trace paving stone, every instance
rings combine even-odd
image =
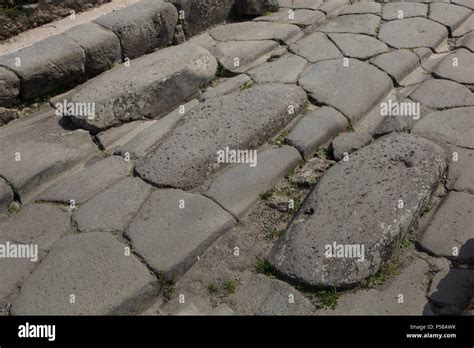
[[[270,278],[261,274],[257,274],[252,277],[247,284],[242,287],[236,294],[232,295],[229,301],[230,307],[235,310],[236,314],[241,315],[308,315],[313,313],[314,307],[308,299],[303,296],[300,292],[286,283],[276,279]]]
[[[378,3],[374,2],[360,2],[354,4],[350,6],[345,7],[339,14],[340,15],[355,14],[380,14],[382,10],[382,5]]]
[[[326,143],[348,127],[348,123],[346,119],[341,113],[334,109],[329,107],[323,107],[315,111],[307,114],[296,124],[296,125],[285,139],[287,143],[295,147],[301,152],[305,159],[309,159],[320,146]]]
[[[334,138],[332,142],[333,157],[336,161],[340,161],[344,158],[346,153],[348,155],[360,149],[369,144],[372,140],[372,135],[362,131],[358,131],[354,132],[343,133]]]
[[[150,120],[148,121],[135,121],[123,124],[123,125],[111,128],[96,134],[96,138],[99,145],[104,150],[108,153],[112,153],[115,148],[126,143],[131,140],[139,134],[144,130],[152,125],[158,121],[154,120]]]
[[[428,250],[430,253],[465,263],[474,262],[474,247],[467,245],[468,240],[472,238],[474,234],[474,195],[466,193],[451,191],[444,200],[434,216],[430,221],[423,235],[420,239],[420,243],[424,249]]]
[[[52,180],[82,160],[99,152],[87,132],[80,130],[76,131],[66,130],[60,125],[60,121],[52,109],[48,109],[23,120],[18,120],[0,128],[0,162],[2,166],[0,170],[0,176],[4,177],[17,191],[23,203],[27,203],[37,191],[41,190]]]
[[[369,276],[374,275],[388,257],[395,242],[399,240],[406,234],[428,200],[431,193],[443,176],[447,164],[443,149],[426,139],[406,134],[396,133],[383,138],[352,154],[348,162],[342,161],[331,167],[322,177],[315,188],[306,199],[299,211],[270,252],[268,260],[277,273],[283,277],[308,286],[318,286],[343,288],[353,286]],[[338,251],[341,247],[347,251],[348,246],[359,247],[359,253],[352,248],[350,253],[339,254],[332,258],[329,247],[334,248],[334,242]],[[400,198],[404,203],[404,208],[398,208]]]
[[[202,32],[205,30],[223,22],[228,18],[231,13],[232,8],[236,0],[228,0],[210,1],[196,0],[192,1],[186,0],[171,0],[170,2],[177,8],[180,14],[184,15],[184,19],[179,20],[183,24],[183,29],[187,37],[190,37]]]
[[[424,18],[410,18],[401,20],[391,21],[382,24],[378,37],[378,38],[394,48],[411,48],[426,47],[434,49],[438,47],[448,36],[448,32],[446,28],[440,24]]]
[[[158,282],[150,273],[146,267],[133,255],[126,255],[125,249],[126,245],[119,242],[111,235],[106,233],[86,233],[68,235],[55,244],[47,256],[23,285],[19,295],[13,303],[11,311],[13,315],[93,315],[132,314],[137,313],[145,307],[158,293]],[[70,304],[70,295],[75,295],[75,304]]]
[[[34,262],[28,258],[2,258],[0,264],[0,276],[2,280],[0,283],[0,313],[2,313],[5,308],[18,293],[19,288],[22,283],[34,269],[37,266],[38,262]],[[8,242],[12,243],[12,242],[0,236],[0,244],[4,245]]]
[[[199,97],[199,101],[204,101],[208,99],[221,96],[237,91],[241,88],[247,84],[251,84],[253,83],[251,79],[247,74],[241,74],[234,77],[225,80],[221,82],[216,86],[208,90]]]
[[[152,187],[138,178],[129,177],[122,179],[94,197],[76,211],[73,216],[73,221],[77,227],[82,232],[123,232],[131,221],[151,192]]]
[[[278,56],[285,51],[275,42],[271,40],[263,40],[261,41],[240,41],[220,42],[214,47],[210,51],[213,55],[225,69],[233,73],[240,74],[245,72],[252,68],[265,62],[273,56]]]
[[[9,239],[10,241],[25,244],[37,244],[39,250],[46,251],[58,240],[67,233],[71,232],[70,223],[70,214],[57,207],[47,204],[33,204],[22,207],[19,213],[6,217],[0,219],[0,237]]]
[[[18,96],[20,92],[20,81],[16,74],[9,70],[0,66],[0,106],[10,107],[14,101]],[[0,57],[0,63],[1,65],[4,58]]]
[[[393,20],[414,17],[426,17],[428,13],[428,5],[420,3],[404,2],[396,2],[394,3],[388,3],[384,5],[382,13],[382,18],[385,20]]]
[[[467,18],[465,22],[463,23],[457,28],[452,32],[452,36],[456,38],[461,37],[465,35],[474,30],[474,15],[471,15],[471,16]]]
[[[474,107],[468,107],[464,108],[451,109],[443,111],[434,112],[426,116],[419,120],[413,129],[413,133],[418,134],[434,141],[443,142],[471,149],[474,149],[474,138],[472,130],[474,125],[474,119],[472,115],[474,111]]]
[[[217,44],[217,41],[212,38],[208,32],[206,32],[199,35],[193,36],[195,37],[190,38],[188,42],[207,49],[209,50],[210,49]]]
[[[185,44],[177,46],[170,47],[131,61],[130,66],[122,65],[108,71],[78,87],[69,98],[68,102],[95,103],[95,117],[89,118],[82,115],[71,115],[72,121],[80,127],[97,132],[123,123],[145,118],[158,118],[165,115],[182,103],[191,99],[199,93],[199,87],[213,79],[217,68],[217,63],[207,50],[191,44]],[[143,74],[144,70],[148,74]]]
[[[123,58],[133,59],[151,52],[157,48],[163,48],[172,42],[175,28],[178,18],[178,14],[176,8],[172,5],[159,0],[144,0],[98,18],[95,22],[104,27],[114,32],[120,40]]]
[[[471,9],[474,10],[474,2],[473,4],[471,0],[451,0],[451,3],[466,7]]]
[[[337,306],[334,310],[328,309],[319,310],[314,313],[317,315],[417,315],[419,316],[424,314],[427,303],[426,296],[426,291],[428,286],[430,269],[428,263],[417,257],[393,279],[389,280],[389,284],[382,289],[373,289],[363,290],[342,294],[338,300]],[[403,303],[399,302],[401,294],[403,297]]]
[[[290,44],[302,37],[302,31],[298,26],[290,24],[282,23],[252,22],[244,22],[242,23],[236,23],[218,26],[210,30],[211,37],[218,41],[242,41],[265,40],[273,40],[287,44]]]
[[[340,50],[328,39],[326,35],[318,32],[311,34],[300,40],[290,46],[290,51],[304,58],[310,62],[313,63],[324,60],[340,58],[342,57]]]
[[[176,280],[197,261],[199,256],[221,235],[235,223],[233,217],[211,200],[200,195],[186,193],[175,189],[155,190],[144,204],[127,231],[127,236],[131,241],[135,251],[139,254],[152,269],[163,274],[167,280]],[[184,208],[180,208],[180,203],[184,203]]]
[[[455,146],[447,145],[446,148],[447,156],[450,161],[448,175],[446,182],[446,188],[449,190],[454,190],[474,194],[474,151],[461,148]]]
[[[375,67],[366,63],[353,59],[349,59],[349,66],[344,66],[344,59],[338,59],[316,63],[303,74],[299,81],[300,85],[317,101],[333,107],[340,111],[347,117],[354,121],[361,117],[385,95],[388,93],[393,86],[391,79],[384,73]]]
[[[253,203],[257,201],[260,195],[266,192],[274,186],[278,180],[282,178],[290,170],[297,166],[302,159],[297,150],[289,146],[278,147],[275,146],[257,154],[258,161],[256,167],[252,167],[248,164],[238,164],[232,167],[214,180],[204,195],[211,198],[235,216],[241,217],[246,213]]]
[[[296,84],[299,77],[307,65],[307,61],[300,57],[289,53],[274,61],[263,64],[249,71],[248,73],[254,81],[261,84],[268,83],[283,83]]]
[[[315,24],[324,20],[326,16],[323,12],[304,9],[290,10],[292,9],[283,9],[278,12],[273,14],[260,17],[254,19],[254,21],[277,22],[293,24],[297,25],[301,27],[306,27]]]
[[[371,14],[363,14],[361,15],[346,15],[338,17],[334,19],[324,26],[321,30],[327,33],[347,33],[364,34],[372,36],[377,36],[377,31],[381,21],[381,17]]]
[[[437,273],[433,278],[431,288],[428,294],[429,299],[434,313],[441,315],[459,315],[468,310],[474,293],[474,270],[457,269],[453,268]]]
[[[471,68],[474,66],[474,54],[469,51],[465,49],[458,49],[449,55],[438,65],[437,65],[433,71],[433,73],[442,78],[448,79],[459,83],[466,84],[474,84],[474,69]]]
[[[347,57],[362,59],[367,59],[372,57],[376,55],[384,53],[388,51],[388,46],[384,43],[372,37],[364,35],[352,34],[329,34],[329,36],[334,43],[336,44],[343,54]]]
[[[174,187],[188,189],[197,186],[203,182],[207,176],[226,164],[217,164],[217,152],[228,147],[233,150],[248,150],[256,148],[272,137],[298,114],[306,102],[306,95],[302,89],[294,85],[270,84],[254,87],[224,96],[210,99],[191,110],[183,121],[178,126],[160,145],[141,160],[135,168],[136,172],[147,181],[162,187]],[[254,122],[257,114],[259,122]]]
[[[408,50],[404,49],[396,50],[391,52],[382,54],[372,59],[371,63],[375,65],[395,79],[397,83],[401,84],[403,79],[409,75],[414,69],[420,65],[420,61],[418,56],[414,53]]]
[[[4,108],[5,107],[0,107],[0,126],[3,126],[18,118],[19,114],[18,110],[14,109]]]
[[[84,49],[86,58],[85,63],[85,68],[86,74],[93,76],[97,75],[107,70],[115,64],[121,62],[121,49],[120,42],[113,32],[109,31],[94,23],[84,23],[68,30],[63,34],[74,41]]]
[[[339,11],[345,8],[346,5],[350,5],[350,0],[328,0],[330,1],[326,1],[322,4],[320,6],[318,9],[319,10],[326,13],[329,17],[333,17],[337,16]]]
[[[472,52],[474,52],[474,32],[470,32],[472,33],[468,34],[464,37],[461,40],[458,44],[458,47],[461,47],[469,49]]]
[[[317,10],[323,2],[322,0],[278,0],[280,7],[287,8],[300,9],[304,9]]]
[[[474,94],[466,87],[460,84],[448,80],[434,79],[429,79],[431,80],[424,81],[409,97],[431,108],[440,109],[452,108],[466,106],[470,106],[474,105]]]
[[[14,198],[14,194],[12,190],[8,184],[4,179],[0,178],[0,214],[1,214],[5,213],[10,205],[13,202]]]
[[[432,3],[430,7],[429,19],[440,23],[448,27],[451,32],[458,27],[468,16],[472,14],[472,11],[462,6],[458,6],[453,4],[441,3]]]
[[[39,196],[37,200],[70,204],[72,199],[76,205],[81,205],[92,197],[112,184],[130,173],[132,167],[131,163],[127,163],[123,158],[112,156],[96,162],[83,169],[82,171],[65,179],[58,184],[50,188]]]
[[[84,76],[85,68],[85,55],[84,51],[77,43],[63,35],[55,35],[11,54],[5,55],[0,57],[0,64],[15,72],[19,77],[21,81],[21,97],[25,99],[33,99],[37,97],[41,97],[59,88],[67,86]],[[21,63],[18,67],[16,63]]]
[[[190,110],[200,103],[195,99],[194,99],[161,119],[151,123],[139,133],[124,144],[117,147],[114,151],[115,154],[120,155],[124,157],[128,156],[132,159],[136,159],[144,156],[149,150],[166,136],[181,120]]]

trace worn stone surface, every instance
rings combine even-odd
[[[86,315],[131,314],[136,313],[144,307],[158,292],[158,283],[145,266],[133,255],[125,256],[125,249],[126,245],[119,242],[111,235],[106,233],[87,233],[67,236],[53,246],[48,255],[30,277],[25,281],[18,296],[13,303],[11,311],[13,315]],[[76,303],[70,304],[70,295],[75,295]]]
[[[215,27],[209,31],[211,37],[218,41],[241,41],[264,40],[273,40],[289,44],[301,38],[302,34],[301,30],[298,26],[290,24],[282,23],[252,22],[247,22],[243,23],[236,23],[225,25]]]
[[[0,57],[0,64],[15,72],[20,77],[21,83],[21,97],[25,99],[32,99],[43,96],[57,89],[73,83],[84,76],[85,68],[85,55],[84,51],[77,43],[63,35],[50,36],[51,37],[13,53]],[[17,62],[21,63],[17,66]]]
[[[362,14],[360,15],[346,15],[338,17],[334,19],[324,26],[321,30],[327,33],[347,33],[364,34],[372,36],[377,36],[377,31],[381,21],[381,17],[371,14]]]
[[[73,216],[73,222],[81,232],[123,232],[140,208],[143,203],[150,194],[152,187],[138,178],[131,177],[122,179],[94,197],[76,211]]]
[[[407,233],[444,173],[447,164],[443,150],[432,142],[422,138],[404,134],[391,134],[352,154],[349,162],[342,161],[330,168],[304,202],[297,215],[274,246],[268,258],[271,265],[280,275],[290,280],[310,286],[333,286],[342,288],[353,286],[367,277],[376,273],[381,265],[388,257],[394,244]],[[334,242],[338,245],[364,245],[364,260],[355,255],[345,254],[346,257],[329,257],[327,246],[332,246]],[[403,208],[397,208],[400,198],[404,203]]]
[[[450,54],[438,65],[434,68],[433,73],[439,76],[439,77],[454,81],[463,84],[474,84],[474,69],[471,67],[474,66],[474,53],[462,48],[455,51]]]
[[[474,194],[474,151],[461,148],[454,146],[447,146],[447,155],[450,162],[446,186],[450,190],[454,190]]]
[[[420,61],[417,55],[411,51],[404,49],[396,50],[391,52],[382,54],[372,59],[371,63],[375,65],[395,79],[399,83],[417,67],[420,65]]]
[[[301,27],[306,27],[317,23],[325,19],[325,15],[323,12],[304,9],[291,10],[283,9],[278,12],[273,14],[256,18],[255,21],[276,22],[286,23],[293,24],[297,25]]]
[[[104,27],[114,32],[120,40],[122,49],[122,54],[124,58],[134,59],[144,54],[152,52],[155,48],[163,48],[172,42],[175,28],[178,18],[178,14],[176,8],[170,4],[160,0],[144,0],[96,19],[95,22]]]
[[[253,83],[249,76],[245,74],[241,74],[234,77],[225,80],[221,82],[216,86],[211,88],[201,95],[199,98],[200,101],[204,101],[208,99],[221,96],[237,91],[247,84],[247,85],[251,85]]]
[[[334,109],[329,107],[323,107],[315,111],[307,114],[300,120],[298,122],[285,139],[287,143],[297,148],[303,155],[306,160],[312,157],[312,156],[319,146],[323,145],[334,137],[339,133],[347,129],[348,123],[346,119],[341,113]]]
[[[474,107],[466,107],[464,108],[459,108],[446,110],[432,113],[419,120],[413,129],[413,133],[418,134],[438,142],[443,142],[471,149],[474,149],[474,139],[472,130],[474,126],[474,119],[472,116],[474,111]]]
[[[329,34],[329,36],[334,43],[336,44],[343,54],[347,57],[362,59],[367,59],[380,54],[384,53],[388,51],[388,46],[384,43],[372,37],[364,35],[352,34]]]
[[[299,77],[307,65],[307,61],[300,57],[289,53],[274,61],[266,63],[248,71],[248,73],[255,82],[263,84],[266,83],[285,83],[296,84]]]
[[[199,88],[213,78],[217,67],[217,63],[207,50],[191,44],[185,44],[164,49],[132,61],[130,66],[121,65],[78,87],[69,97],[69,102],[95,102],[95,118],[90,118],[79,115],[71,115],[72,120],[80,127],[94,131],[102,130],[122,123],[145,118],[158,118],[168,113],[182,103],[191,99],[199,93]],[[142,73],[147,70],[147,74]]]
[[[86,58],[85,63],[85,72],[90,76],[95,76],[107,70],[121,61],[121,50],[120,41],[114,33],[105,29],[98,25],[93,23],[87,23],[73,27],[64,33],[64,35],[73,40],[84,49]]]
[[[12,202],[14,198],[14,194],[11,188],[8,184],[4,179],[0,178],[0,214],[1,214],[5,213]]]
[[[459,315],[468,310],[473,297],[474,281],[474,270],[454,269],[448,269],[438,273],[434,276],[428,296],[433,312],[442,315]]]
[[[308,315],[313,313],[314,307],[308,299],[303,296],[300,292],[284,282],[266,276],[261,274],[257,274],[252,277],[249,282],[245,285],[234,295],[229,300],[229,306],[239,315]]]
[[[284,8],[303,9],[307,9],[316,10],[319,8],[323,1],[319,0],[278,0],[279,5]]]
[[[427,4],[407,2],[396,2],[392,3],[388,3],[383,6],[382,15],[383,20],[393,20],[414,17],[426,17],[428,13],[428,6]]]
[[[326,35],[322,33],[317,32],[303,38],[290,46],[290,51],[304,58],[310,62],[315,63],[319,61],[339,58],[343,56],[339,49],[335,46],[333,42],[328,39]]]
[[[199,256],[224,232],[235,223],[233,217],[211,200],[205,197],[173,189],[155,190],[144,204],[130,226],[126,234],[131,241],[135,251],[144,259],[149,266],[157,272],[162,273],[168,280],[175,280],[197,261]],[[184,208],[180,208],[180,203],[184,203]]]
[[[23,120],[15,121],[0,129],[0,161],[2,165],[0,169],[0,176],[4,177],[18,192],[23,203],[28,202],[36,192],[49,182],[80,161],[95,153],[99,152],[87,132],[80,130],[75,131],[66,129],[61,126],[60,120],[50,108]]]
[[[270,84],[253,87],[249,89],[224,96],[210,99],[190,111],[186,117],[170,135],[155,149],[148,154],[135,168],[136,172],[147,181],[160,186],[188,189],[197,186],[203,182],[207,176],[224,165],[217,163],[217,151],[227,148],[234,150],[246,150],[253,149],[271,138],[279,130],[298,114],[306,101],[306,95],[303,90],[296,86],[277,84]],[[259,123],[255,122],[255,117],[259,117]]]
[[[378,38],[394,48],[411,48],[426,47],[434,49],[441,44],[443,40],[447,38],[448,34],[448,30],[442,25],[424,18],[409,18],[407,19],[391,21],[382,24],[379,33]]]
[[[0,66],[0,107],[2,106],[6,107],[10,107],[19,94],[20,92],[20,81],[17,75],[11,71],[7,69]],[[0,57],[0,63],[1,65],[4,58]]]
[[[425,230],[423,235],[420,239],[420,243],[424,249],[428,250],[430,253],[465,263],[474,261],[474,245],[467,243],[474,235],[473,231],[474,221],[474,195],[466,193],[452,191],[446,197]]]
[[[334,138],[331,145],[332,145],[333,156],[336,161],[342,160],[345,156],[350,154],[360,149],[369,144],[372,140],[371,135],[367,133],[362,131],[355,132],[343,133]]]
[[[332,106],[352,120],[356,120],[361,117],[388,92],[393,86],[391,79],[384,73],[373,66],[355,59],[349,59],[349,66],[344,66],[344,60],[339,59],[316,63],[303,74],[299,81],[300,85],[318,102]]]
[[[458,44],[458,47],[463,47],[468,49],[472,52],[474,52],[474,31],[473,31],[462,38]]]
[[[267,191],[275,185],[277,181],[297,165],[302,159],[297,150],[289,146],[278,147],[275,146],[257,154],[258,161],[256,167],[252,167],[248,164],[237,164],[230,168],[215,180],[211,184],[205,195],[217,202],[228,211],[239,217],[243,216],[250,206],[258,200],[259,196]]]
[[[429,19],[440,23],[448,27],[452,31],[458,27],[468,16],[472,14],[472,11],[465,7],[452,4],[442,3],[434,3],[430,5],[430,10]]]
[[[327,169],[335,163],[335,162],[324,157],[316,156],[306,161],[304,165],[300,168],[294,174],[289,177],[289,182],[294,185],[303,188],[309,188],[315,185]]]
[[[127,163],[123,158],[112,156],[98,161],[88,166],[78,173],[69,177],[50,188],[39,196],[37,200],[69,204],[73,200],[76,205],[82,204],[99,192],[111,185],[118,180],[126,176],[130,173],[132,167],[131,163]]]
[[[17,214],[0,219],[0,237],[9,239],[10,241],[25,244],[37,244],[39,250],[46,251],[58,240],[67,233],[71,232],[70,221],[70,214],[57,207],[47,204],[33,204],[22,207],[21,211]]]
[[[350,6],[345,7],[339,14],[340,15],[355,14],[365,14],[369,13],[374,14],[380,14],[382,10],[382,5],[376,2],[360,2],[354,4]]]
[[[454,108],[457,107],[470,106],[474,105],[474,94],[467,87],[449,80],[435,79],[431,79],[423,82],[409,97],[428,107],[438,109]]]
[[[328,309],[315,311],[315,315],[415,315],[420,316],[424,314],[427,303],[426,294],[429,282],[429,273],[430,269],[428,263],[420,258],[416,258],[408,266],[403,268],[400,272],[394,279],[390,279],[385,287],[381,289],[370,289],[342,294],[338,301],[337,306],[334,310]],[[400,295],[403,295],[403,302],[399,303]]]

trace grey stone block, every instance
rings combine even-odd
[[[5,107],[10,107],[14,101],[20,94],[20,81],[16,74],[6,68],[0,67],[0,107],[4,106]],[[3,57],[0,57],[0,65],[3,61]]]

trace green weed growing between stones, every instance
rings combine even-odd
[[[210,283],[207,288],[209,294],[212,295],[216,294],[218,290],[217,286],[213,283]]]
[[[225,290],[227,295],[230,294],[234,293],[236,288],[235,281],[232,279],[228,279],[225,284]]]
[[[331,288],[333,289],[327,289],[320,290],[315,292],[314,295],[318,300],[319,304],[322,308],[327,308],[333,310],[336,308],[338,302],[339,296],[339,295],[335,288]]]
[[[171,300],[175,293],[175,291],[173,283],[169,281],[163,281],[162,284],[161,284],[163,297],[165,302],[167,302]]]
[[[411,229],[401,240],[399,244],[399,247],[403,249],[406,249],[414,247],[415,242],[416,238],[416,234],[414,230],[415,229]]]
[[[258,273],[263,274],[268,276],[272,276],[273,275],[271,269],[271,267],[268,261],[264,258],[258,258],[257,256],[257,261],[255,265],[255,271]]]
[[[394,276],[398,275],[400,271],[400,262],[397,260],[390,260],[383,264],[377,273],[372,276],[368,278],[363,282],[362,287],[369,289],[382,285],[389,279]]]
[[[255,84],[251,81],[247,81],[249,82],[246,82],[239,87],[241,91],[246,90],[252,88],[254,85]]]

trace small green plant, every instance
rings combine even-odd
[[[10,7],[12,8],[0,8],[0,15],[4,15],[12,19],[16,18],[24,14],[26,12],[20,8],[14,7]]]
[[[254,85],[255,84],[251,81],[248,81],[246,82],[240,86],[240,90],[244,90],[252,88]]]
[[[260,198],[263,200],[267,200],[274,194],[275,190],[273,187],[272,189],[271,189],[260,195]]]
[[[219,64],[215,75],[216,77],[221,78],[225,76],[225,70],[223,66]]]
[[[349,123],[349,124],[346,128],[346,132],[354,132],[355,130],[352,124],[353,123]]]
[[[331,289],[325,289],[315,292],[315,296],[317,297],[322,308],[326,308],[334,310],[336,308],[339,297],[339,295],[334,287]]]
[[[274,139],[272,143],[276,145],[282,145],[285,139],[289,134],[288,130],[285,129]]]
[[[422,217],[429,213],[432,209],[432,206],[429,204],[427,204],[423,209],[420,215]]]
[[[320,157],[326,158],[327,156],[327,149],[323,148],[318,148],[316,151],[316,155]]]
[[[173,283],[169,281],[164,281],[162,284],[162,292],[165,303],[166,302],[170,301],[175,293],[175,291]]]
[[[20,206],[16,204],[11,204],[8,208],[6,212],[6,216],[7,214],[8,216],[17,214],[20,210]]]
[[[271,267],[268,261],[264,258],[257,258],[257,261],[255,265],[255,270],[258,274],[259,273],[269,276],[273,275],[272,274]]]
[[[414,230],[415,229],[411,229],[402,239],[399,244],[400,248],[405,249],[407,249],[413,247],[416,239],[416,234]]]
[[[230,294],[235,292],[236,287],[235,283],[233,279],[228,279],[225,284],[225,290],[227,294]]]
[[[216,285],[214,283],[210,283],[207,288],[208,292],[211,295],[215,295],[213,294],[217,293],[218,289]]]
[[[383,264],[377,273],[365,280],[363,287],[370,289],[371,288],[382,285],[390,278],[399,274],[400,264],[398,261],[392,261],[387,262]]]
[[[273,239],[279,236],[280,236],[283,231],[273,228],[265,228],[264,231],[265,237],[268,239]]]

